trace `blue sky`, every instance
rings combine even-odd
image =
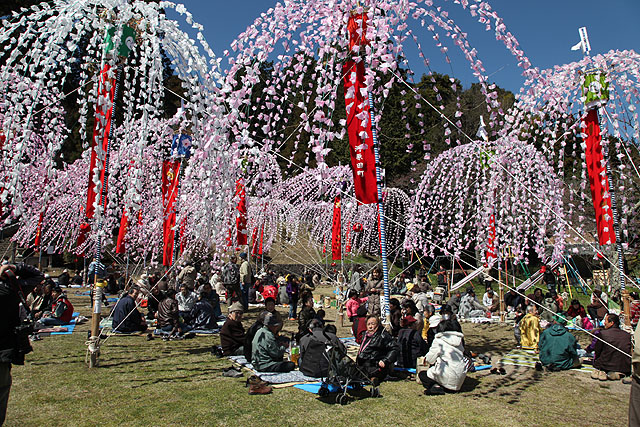
[[[520,42],[520,46],[535,66],[546,68],[580,59],[583,54],[569,49],[579,41],[578,28],[585,25],[588,30],[593,54],[603,53],[613,49],[621,50],[630,49],[640,52],[640,0],[613,0],[607,1],[584,0],[494,0],[489,2],[504,20],[507,26]],[[277,0],[236,0],[232,1],[210,0],[181,0],[184,5],[205,28],[204,35],[216,54],[221,55],[234,39],[264,11],[276,4]],[[469,40],[478,51],[491,80],[508,90],[517,91],[523,82],[515,59],[500,42],[496,41],[492,32],[486,32],[482,26],[450,1],[437,0],[433,2],[451,11],[452,19],[469,34]],[[434,70],[452,75],[461,79],[465,86],[475,81],[464,58],[452,52],[452,67],[445,63],[440,53],[434,46],[426,31],[420,39],[426,55],[430,58]],[[424,73],[425,69],[409,47],[408,53],[412,69],[418,74]],[[186,28],[184,21],[180,27]],[[455,50],[450,44],[450,52]]]

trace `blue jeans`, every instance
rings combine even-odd
[[[296,318],[297,310],[297,303],[298,301],[297,296],[291,296],[289,301],[290,305],[289,310],[289,318]]]
[[[249,289],[251,286],[251,284],[247,284],[243,283],[241,285],[241,300],[243,307],[245,311],[248,310],[248,303],[249,299],[248,295]]]
[[[43,318],[38,321],[43,325],[48,326],[56,326],[65,325],[69,322],[65,322],[59,319],[50,317],[46,317],[48,318]]]

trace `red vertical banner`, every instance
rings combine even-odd
[[[172,266],[173,256],[175,227],[176,221],[175,202],[177,198],[180,167],[180,160],[167,160],[163,161],[162,174],[163,216],[163,266]]]
[[[124,208],[122,213],[115,252],[117,254],[124,254],[126,249],[125,248],[125,238],[128,226],[128,219],[127,215],[126,208]]]
[[[491,214],[489,221],[489,229],[487,241],[487,250],[485,256],[487,264],[493,259],[497,259],[497,254],[495,244],[496,236],[495,219],[495,215]]]
[[[106,156],[108,145],[108,141],[112,118],[116,81],[115,73],[112,76],[112,70],[109,64],[106,64],[99,76],[97,104],[96,108],[94,126],[93,137],[91,143],[92,150],[90,159],[89,176],[86,207],[86,218],[93,218],[95,211],[94,203],[98,195],[96,191],[95,175],[95,170],[98,165],[100,166],[100,178],[103,185],[101,192],[104,190],[104,176]]]
[[[350,220],[347,225],[345,239],[346,240],[345,247],[345,252],[347,253],[351,252],[351,225]]]
[[[42,228],[44,213],[44,211],[42,211],[39,216],[39,218],[37,226],[35,239],[34,243],[34,247],[37,249],[41,248],[40,247],[41,241]]]
[[[181,221],[179,234],[180,244],[180,254],[184,253],[185,243],[186,220],[186,216]]]
[[[252,247],[251,254],[253,255],[257,255],[258,251],[258,227],[254,227],[252,234],[251,240],[252,242]]]
[[[236,183],[236,191],[235,196],[239,198],[238,203],[236,207],[238,214],[236,218],[236,241],[237,245],[248,245],[247,232],[247,213],[246,196],[245,187],[242,179],[238,179]]]
[[[586,135],[585,142],[585,158],[587,166],[591,192],[595,213],[598,236],[600,245],[610,244],[614,244],[616,240],[614,230],[613,217],[607,172],[602,149],[599,121],[597,110],[593,109],[588,112],[584,122],[584,127],[583,131]]]
[[[351,160],[354,182],[355,194],[358,201],[363,204],[378,203],[375,157],[373,149],[373,141],[369,111],[368,92],[365,82],[364,61],[360,58],[346,60],[343,66],[345,103],[347,120],[346,124],[348,132]],[[365,14],[351,14],[347,26],[350,39],[350,47],[363,46],[368,43],[365,37],[367,20]]]
[[[340,196],[336,196],[334,202],[333,212],[332,227],[332,260],[341,260],[342,258],[341,248],[342,244],[341,239],[341,201]]]

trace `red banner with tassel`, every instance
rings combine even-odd
[[[353,173],[355,193],[358,202],[365,204],[378,203],[375,158],[373,147],[373,141],[369,111],[368,93],[365,81],[364,61],[360,58],[346,60],[343,66],[345,103],[347,120],[346,121],[350,146],[351,164]],[[366,45],[368,42],[365,37],[367,20],[365,14],[351,14],[347,26],[350,38],[350,47]]]
[[[235,196],[240,198],[236,207],[238,214],[236,221],[236,241],[237,245],[247,245],[248,238],[247,237],[247,211],[245,186],[241,179],[236,181],[236,191]]]
[[[181,162],[178,160],[166,160],[163,162],[162,175],[163,215],[163,266],[171,266],[173,261],[174,238],[175,232],[174,230],[176,222],[175,202],[177,198],[180,168]]]
[[[341,238],[341,201],[340,196],[336,196],[334,202],[333,212],[332,227],[332,260],[341,260],[341,245],[342,247]]]
[[[125,238],[128,226],[128,219],[127,215],[126,208],[124,208],[122,214],[120,224],[117,241],[115,252],[117,254],[125,254]]]
[[[591,192],[596,219],[598,237],[600,245],[613,244],[616,242],[613,220],[613,213],[611,207],[611,202],[607,172],[602,149],[599,121],[597,110],[593,109],[588,112],[584,122],[584,127],[583,132],[587,135],[585,139],[585,158],[587,166]]]

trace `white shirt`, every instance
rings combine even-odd
[[[178,307],[179,311],[190,311],[194,305],[197,300],[197,295],[193,292],[188,292],[186,296],[179,292],[176,296],[176,300],[178,303]]]

